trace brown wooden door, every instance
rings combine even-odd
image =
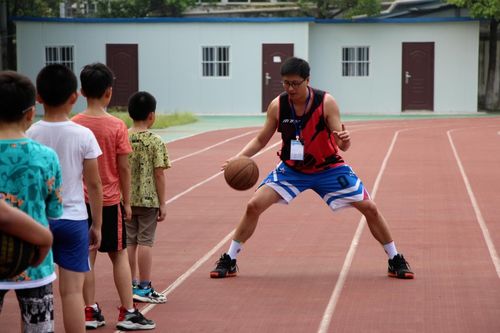
[[[110,106],[127,106],[129,97],[134,93],[138,91],[138,44],[106,44],[106,59],[107,65],[113,72],[115,76],[115,80],[113,86],[113,93]]]
[[[283,91],[281,80],[280,69],[283,62],[289,57],[293,56],[294,48],[294,44],[262,44],[262,112],[266,112],[270,102]]]
[[[402,111],[419,110],[434,111],[434,42],[403,42],[402,47]]]

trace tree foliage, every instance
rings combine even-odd
[[[101,17],[146,17],[150,16],[167,17],[180,17],[189,8],[195,5],[196,0],[97,0],[97,4],[98,8],[97,15]]]
[[[59,15],[59,0],[5,0],[7,7],[7,12],[9,16],[38,16],[53,17]]]
[[[459,7],[469,8],[472,17],[478,18],[482,18],[500,20],[500,0],[448,0],[448,3],[454,4]]]
[[[483,107],[488,110],[496,110],[500,109],[500,92],[498,86],[495,86],[495,81],[500,79],[500,78],[496,78],[496,68],[498,64],[497,46],[498,40],[498,30],[500,19],[500,0],[448,0],[448,3],[454,4],[459,7],[463,7],[469,9],[471,16],[477,18],[485,19],[489,20],[488,65],[485,96]]]
[[[299,0],[299,4],[303,10],[305,15],[320,18],[332,18],[340,15],[343,17],[348,18],[359,15],[364,15],[371,16],[379,14],[381,9],[381,0]]]

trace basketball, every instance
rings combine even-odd
[[[224,170],[224,176],[227,183],[233,189],[241,191],[250,189],[255,185],[259,177],[259,170],[257,164],[250,158],[242,156],[229,162]]]
[[[6,279],[11,278],[23,272],[33,261],[38,254],[38,248],[32,244],[19,239],[19,238],[0,232],[0,279]]]

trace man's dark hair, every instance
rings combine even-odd
[[[35,100],[36,94],[34,85],[29,78],[13,71],[2,71],[0,74],[0,122],[13,123],[20,121],[29,108],[35,105]]]
[[[85,66],[82,70],[80,74],[81,87],[84,94],[87,98],[93,98],[97,99],[102,97],[107,89],[113,85],[114,78],[114,74],[107,66],[101,63],[93,63]]]
[[[145,120],[151,112],[155,112],[156,108],[156,101],[154,97],[149,93],[144,91],[140,91],[133,94],[129,99],[128,106],[128,110],[130,117],[134,120],[138,121]]]
[[[281,67],[281,76],[292,75],[298,75],[304,79],[308,78],[310,75],[310,67],[307,61],[296,57],[291,57],[284,61]]]
[[[61,64],[51,64],[43,68],[39,73],[36,80],[36,86],[37,92],[43,101],[43,103],[49,106],[56,107],[65,103],[71,95],[77,91],[77,79],[75,75],[68,67]]]

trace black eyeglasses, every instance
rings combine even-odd
[[[303,81],[289,81],[285,80],[281,81],[283,87],[287,88],[291,86],[291,87],[295,89],[299,87],[302,83],[306,81],[306,79],[301,80]]]

